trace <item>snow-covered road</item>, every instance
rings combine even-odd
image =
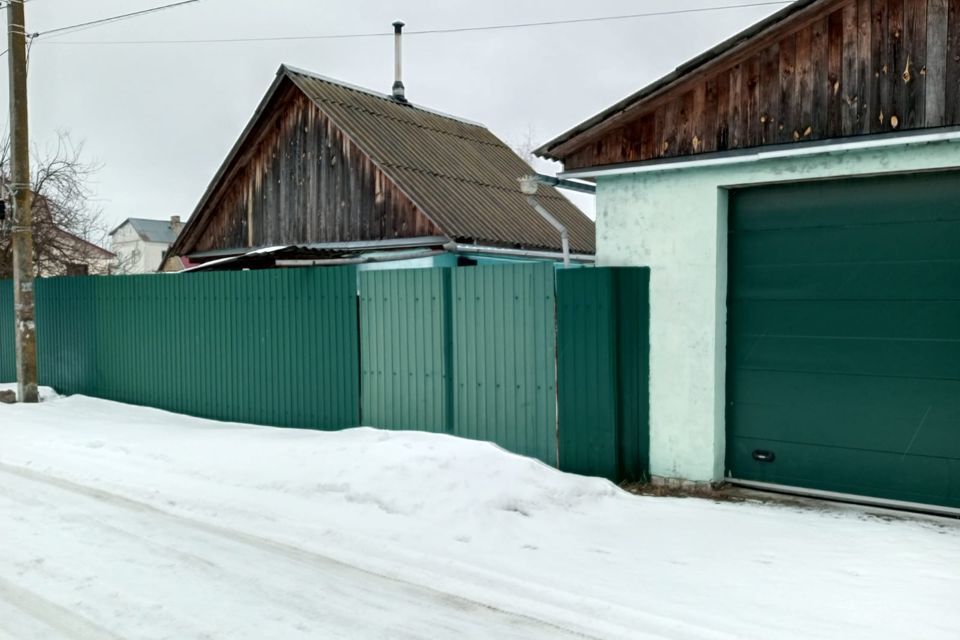
[[[957,522],[875,517],[853,508],[818,511],[779,506],[628,496],[603,480],[571,476],[489,445],[433,434],[356,429],[331,434],[226,424],[74,396],[31,406],[0,406],[0,638],[248,639],[281,638],[609,638],[689,640],[860,638],[956,639],[960,622],[960,527]]]
[[[66,638],[84,640],[143,638],[446,638],[583,638],[549,623],[483,606],[461,597],[368,572],[312,552],[233,529],[174,515],[115,494],[0,464],[0,511],[3,515],[3,544],[7,551],[0,558],[0,628],[11,638]]]

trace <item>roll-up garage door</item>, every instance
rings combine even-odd
[[[735,478],[960,508],[960,171],[877,177],[749,188],[731,192],[729,215],[727,390],[727,473]]]

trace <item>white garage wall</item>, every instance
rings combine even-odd
[[[955,140],[872,149],[825,152],[810,155],[772,158],[746,163],[683,168],[679,165],[660,171],[598,177],[597,204],[597,253],[599,266],[651,266],[650,383],[650,472],[656,477],[708,482],[723,478],[725,447],[726,274],[727,188],[737,186],[907,172],[960,167],[960,145]]]

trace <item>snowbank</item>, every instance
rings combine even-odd
[[[851,510],[821,512],[771,506],[628,496],[606,481],[569,475],[486,444],[433,434],[355,429],[330,434],[219,423],[75,396],[32,406],[0,406],[0,463],[92,486],[178,514],[232,528],[316,552],[358,566],[606,638],[955,638],[960,622],[960,528],[911,520],[886,521]]]

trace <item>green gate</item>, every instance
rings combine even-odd
[[[361,419],[364,425],[380,428],[452,432],[451,385],[450,273],[450,269],[411,269],[364,272],[360,274],[361,387]]]
[[[428,430],[493,442],[511,451],[557,465],[555,377],[554,267],[550,263],[518,265],[364,272],[360,276],[361,370],[362,423],[379,428]]]
[[[453,274],[452,291],[453,305],[454,433],[459,436],[492,441],[513,452],[537,458],[553,466],[557,466],[556,353],[554,266],[551,262],[505,266],[481,266],[456,269]]]

